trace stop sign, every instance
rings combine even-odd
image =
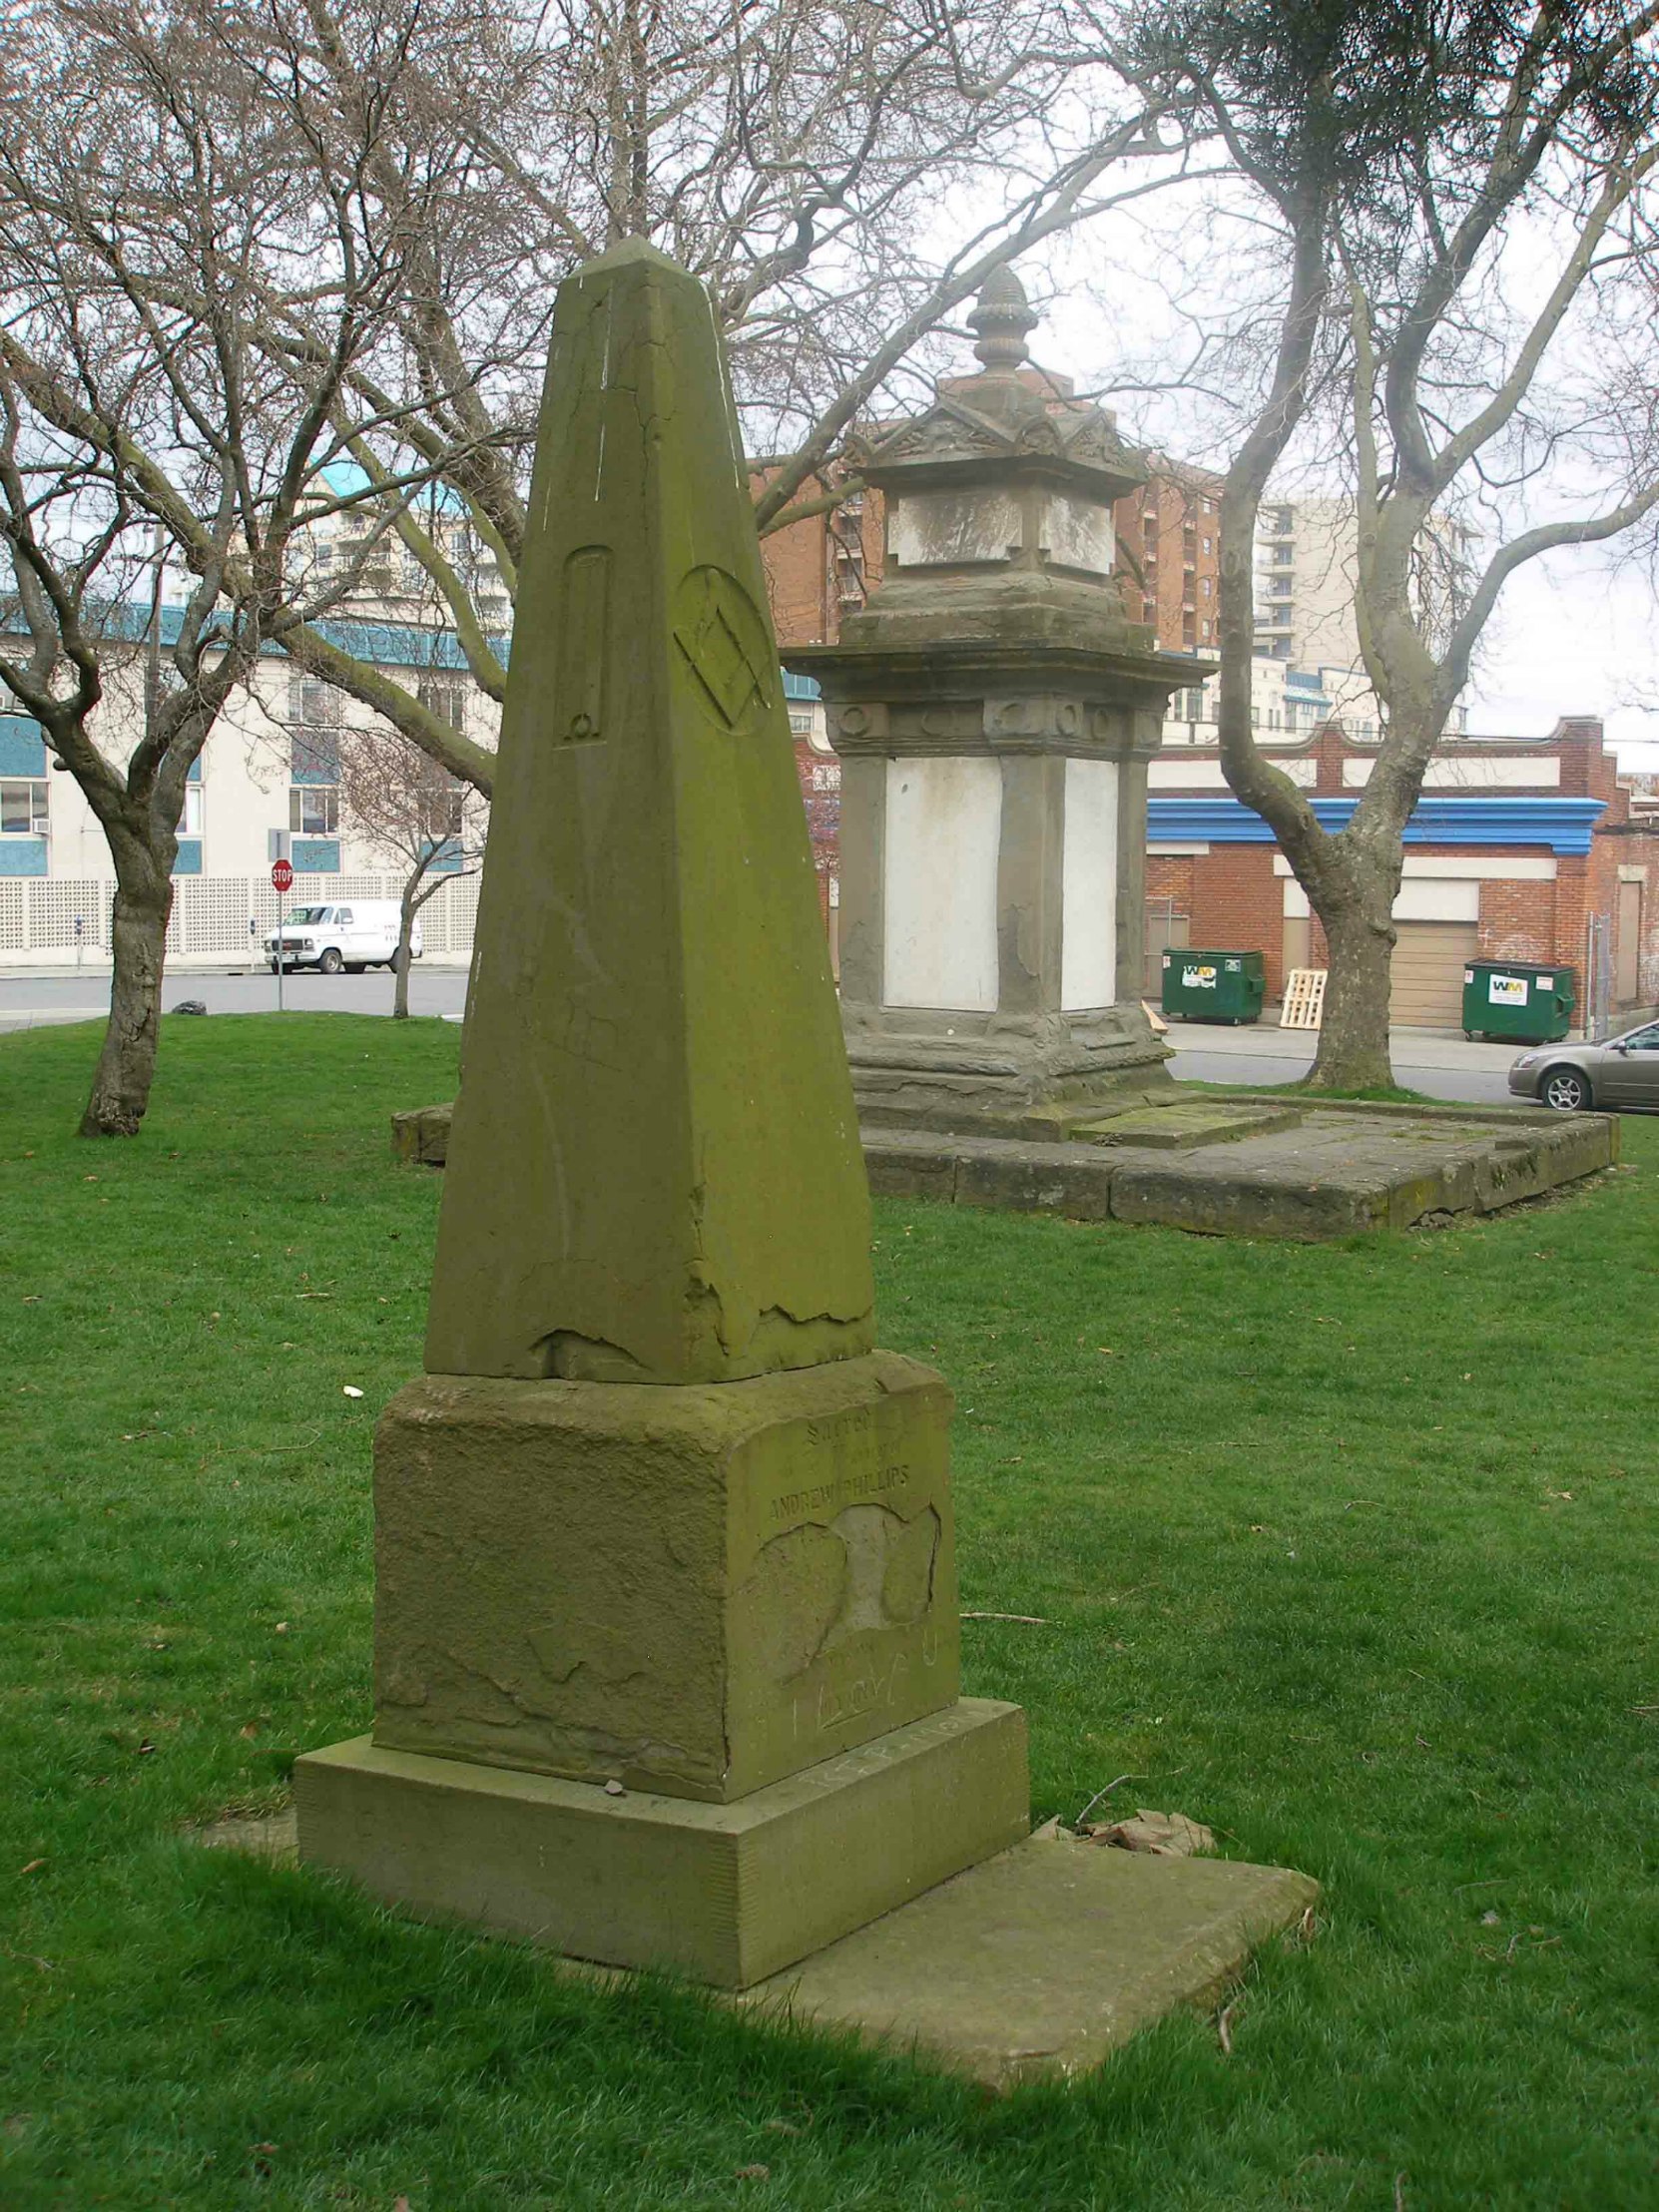
[[[271,873],[271,879],[274,887],[280,893],[285,893],[291,886],[293,879],[293,869],[290,862],[283,857],[274,863]]]

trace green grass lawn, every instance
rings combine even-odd
[[[1654,1749],[1658,1727],[1653,1346],[1659,1287],[1659,1123],[1626,1122],[1628,1164],[1575,1199],[1461,1229],[1307,1250],[890,1203],[877,1209],[882,1343],[938,1363],[958,1389],[955,1486],[964,1607],[1045,1616],[1048,1625],[967,1624],[966,1688],[1021,1700],[1032,1719],[1034,1815],[1071,1817],[1118,1775],[1114,1808],[1175,1807],[1214,1827],[1231,1855],[1299,1865],[1327,1886],[1315,1939],[1266,1949],[1236,1999],[1229,2055],[1208,2018],[1171,2019],[1075,2090],[1030,2089],[1001,2101],[842,2042],[767,2032],[665,1982],[588,1986],[511,1947],[399,1923],[322,1878],[185,1845],[191,1825],[281,1802],[293,1753],[362,1731],[369,1717],[369,1450],[375,1410],[417,1369],[439,1179],[389,1162],[387,1113],[450,1094],[458,1031],[440,1024],[297,1015],[167,1022],[156,1103],[136,1143],[72,1137],[97,1038],[85,1027],[0,1038],[3,1712],[0,2206],[37,2207],[636,2207],[935,2208],[1583,2207],[1659,2206]]]

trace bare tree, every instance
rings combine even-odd
[[[313,586],[295,571],[295,526],[319,508],[318,467],[341,450],[334,428],[349,375],[408,300],[407,240],[382,222],[370,178],[375,142],[333,133],[289,62],[289,100],[267,99],[273,41],[238,59],[222,36],[232,9],[149,9],[119,1],[31,12],[15,23],[0,122],[0,526],[10,557],[23,650],[0,660],[0,680],[42,725],[57,761],[74,776],[109,840],[116,876],[112,1014],[83,1127],[86,1134],[135,1134],[152,1086],[178,824],[191,770],[220,711]],[[454,141],[436,141],[409,171],[407,202],[447,186]],[[112,679],[141,658],[145,673],[140,740],[112,709]],[[270,298],[280,292],[284,327],[305,339],[278,361],[264,340]],[[159,604],[167,569],[188,579],[180,606]]]
[[[757,445],[784,458],[760,490],[758,522],[772,528],[821,498],[821,474],[874,398],[993,267],[1178,169],[1190,93],[1169,99],[1126,75],[1109,39],[1077,30],[1062,0],[761,0],[737,10],[711,0],[172,0],[161,21],[245,88],[266,131],[286,131],[283,177],[296,241],[331,211],[348,170],[358,257],[402,272],[398,309],[337,366],[327,439],[363,471],[357,573],[336,565],[322,590],[298,534],[270,636],[308,674],[339,686],[486,794],[492,758],[386,676],[326,615],[351,601],[390,545],[424,568],[433,618],[452,630],[484,695],[503,696],[503,658],[451,533],[432,530],[420,510],[422,488],[441,482],[508,598],[514,591],[552,291],[569,267],[618,238],[648,234],[703,276],[714,296]],[[247,254],[234,337],[306,392],[337,355],[314,271],[267,234]],[[176,341],[211,327],[219,302],[200,271],[139,266],[124,247],[126,213],[83,189],[55,211],[99,271]],[[64,0],[73,62],[110,125],[108,52],[146,54],[147,81],[123,97],[169,112],[176,50],[136,0]],[[230,563],[225,588],[234,601],[251,586],[247,568]]]
[[[343,728],[338,734],[338,782],[343,816],[361,845],[402,872],[399,938],[395,963],[394,1018],[407,1017],[412,932],[419,912],[444,885],[475,871],[482,855],[486,810],[470,787],[384,724]],[[429,711],[445,713],[444,703],[428,698]]]
[[[1220,748],[1232,791],[1270,823],[1327,933],[1332,971],[1314,1086],[1347,1089],[1388,1084],[1389,967],[1406,825],[1503,583],[1527,560],[1633,529],[1659,502],[1659,444],[1649,285],[1655,127],[1654,7],[1553,0],[1410,11],[1385,5],[1298,10],[1201,1],[1159,19],[1165,61],[1190,71],[1239,170],[1277,231],[1280,284],[1252,418],[1228,471],[1222,506]],[[1316,428],[1332,431],[1357,513],[1356,617],[1364,665],[1382,712],[1382,746],[1347,827],[1327,831],[1307,798],[1256,746],[1249,704],[1256,631],[1254,542],[1260,504],[1275,471]],[[1419,590],[1421,554],[1439,516],[1477,500],[1485,541],[1460,605]]]

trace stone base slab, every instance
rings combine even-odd
[[[1224,1146],[1175,1146],[1179,1160],[1133,1160],[1133,1151],[1165,1150],[1155,1144],[1114,1141],[1109,1120],[1085,1128],[1075,1110],[1053,1109],[1021,1117],[1016,1135],[964,1134],[865,1124],[862,1145],[872,1194],[1059,1214],[1077,1221],[1122,1220],[1182,1227],[1206,1233],[1277,1236],[1316,1241],[1382,1227],[1407,1227],[1428,1213],[1491,1212],[1603,1170],[1619,1157],[1619,1119],[1599,1114],[1560,1116],[1521,1108],[1417,1107],[1256,1094],[1250,1111],[1294,1111],[1296,1128],[1234,1138]],[[441,1107],[393,1117],[393,1146],[401,1157],[441,1165],[447,1126]],[[1167,1108],[1139,1098],[1122,1101],[1136,1128]]]
[[[1499,1110],[1483,1121],[1463,1113],[1342,1111],[1302,1106],[1295,1125],[1147,1156],[1144,1139],[1114,1145],[1108,1122],[1089,1127],[1086,1142],[1038,1141],[865,1128],[864,1153],[872,1194],[1049,1213],[1080,1221],[1114,1220],[1218,1234],[1324,1241],[1382,1228],[1403,1229],[1431,1214],[1488,1213],[1598,1172],[1618,1158],[1618,1121],[1601,1115],[1552,1116]]]
[[[1152,1857],[1060,1838],[1032,1837],[838,1941],[747,1995],[749,2005],[776,2004],[811,2024],[851,2029],[863,2039],[898,2045],[999,2090],[1034,2077],[1072,2076],[1091,2069],[1135,2032],[1176,2007],[1210,2000],[1237,1974],[1260,1941],[1301,1922],[1320,1894],[1317,1883],[1294,1871],[1214,1860]]]
[[[457,1921],[602,1963],[673,1970],[724,1988],[746,1989],[1016,1842],[1029,1829],[1025,1718],[1019,1708],[994,1701],[967,1700],[725,1806],[630,1791],[614,1796],[591,1784],[385,1750],[364,1736],[299,1758],[293,1772],[300,1860],[348,1877],[388,1904],[420,1918]]]

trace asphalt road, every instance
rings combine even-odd
[[[1313,1061],[1314,1036],[1265,1026],[1237,1028],[1177,1023],[1171,1028],[1172,1072],[1179,1079],[1258,1084],[1296,1081]],[[1396,1081],[1432,1097],[1483,1104],[1510,1101],[1504,1075],[1514,1054],[1510,1046],[1467,1042],[1458,1034],[1398,1029],[1391,1034]],[[0,971],[0,1032],[41,1023],[98,1019],[108,1010],[108,972],[90,968],[81,974]],[[263,969],[254,973],[173,972],[165,986],[164,1005],[169,1011],[183,998],[200,998],[213,1014],[275,1011],[276,980]],[[384,970],[359,976],[291,976],[284,979],[283,1002],[290,1009],[390,1014],[394,979]],[[464,966],[419,963],[411,975],[411,1012],[458,1020],[463,1012],[466,978]]]

